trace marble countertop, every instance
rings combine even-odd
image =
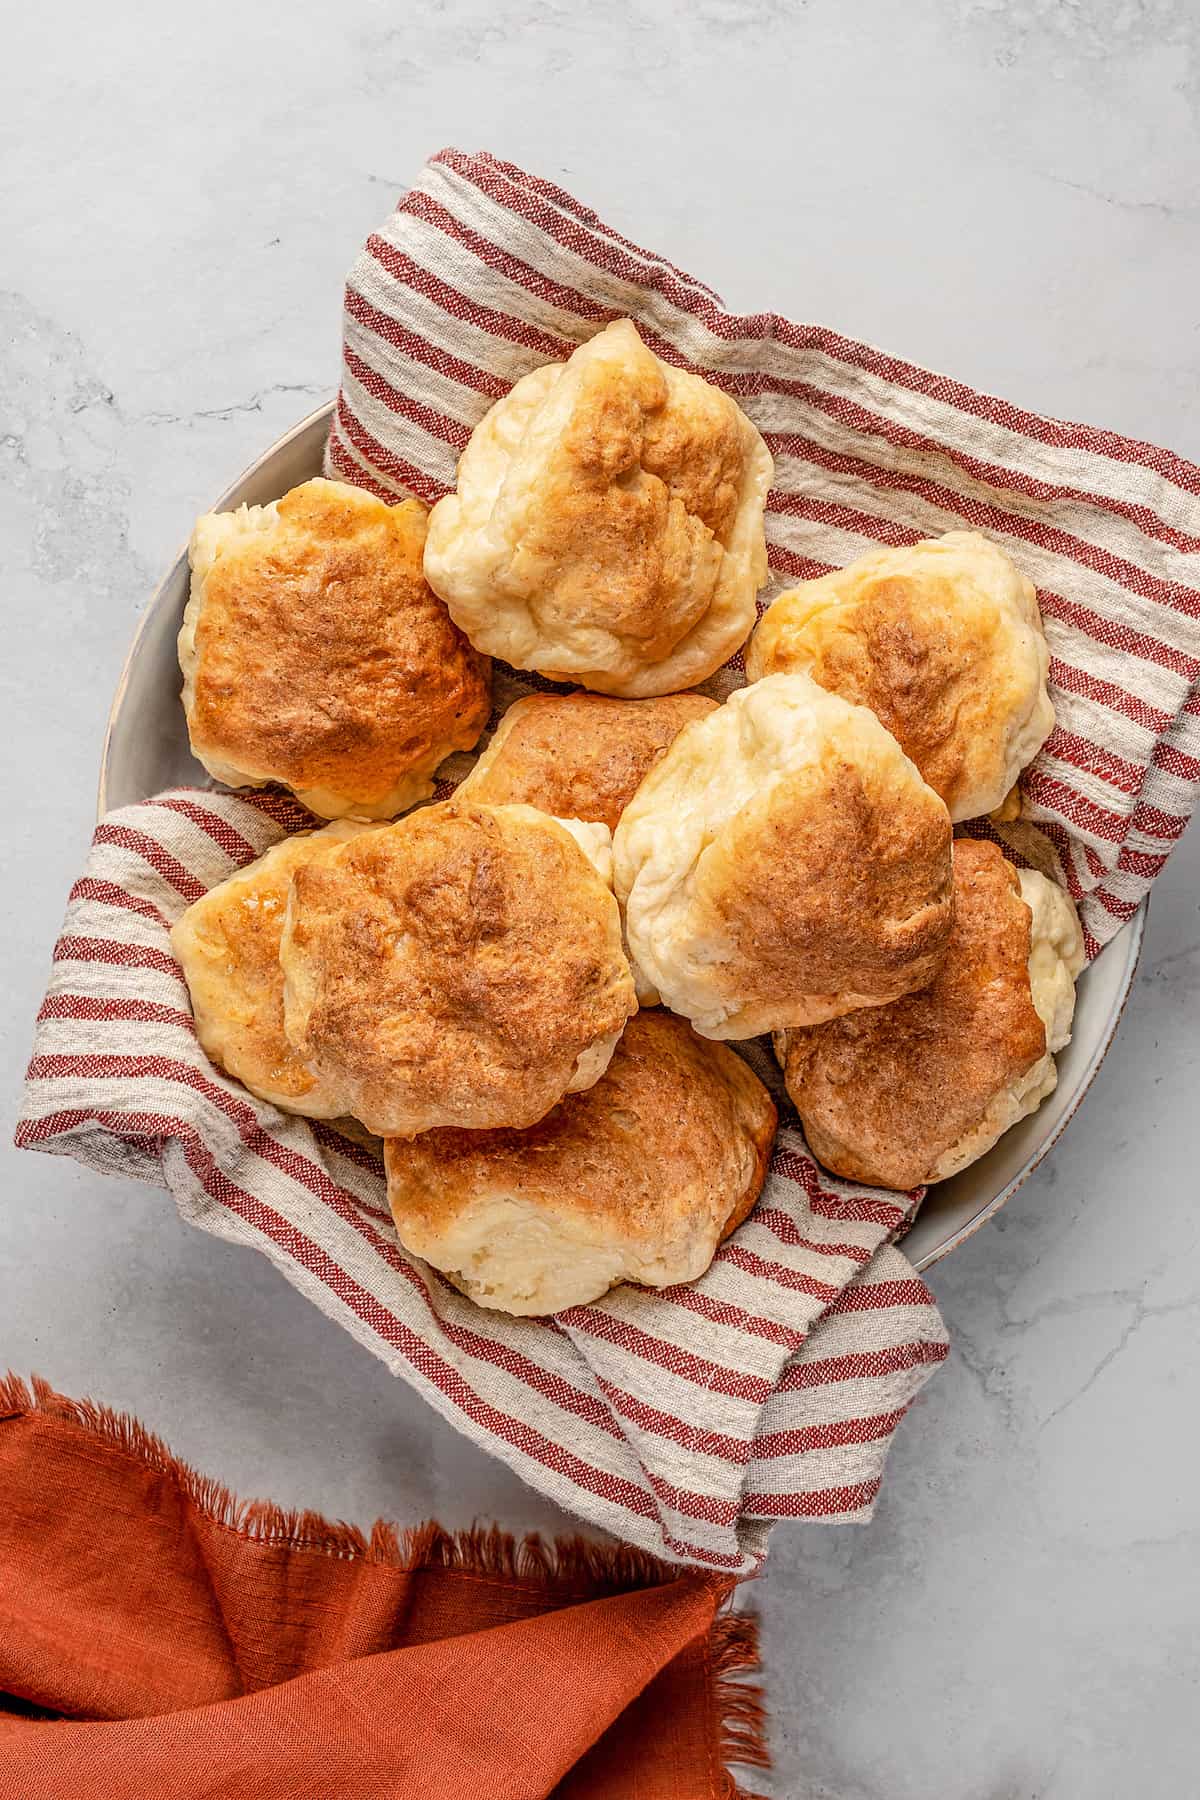
[[[430,151],[447,142],[492,149],[572,188],[635,239],[661,247],[735,303],[820,320],[1030,406],[1115,427],[1200,457],[1200,12],[1185,0],[799,0],[524,0],[441,0],[403,19],[363,0],[169,8],[48,0],[9,21],[0,83],[4,264],[0,310],[0,532],[7,638],[0,676],[8,815],[1,929],[4,1144],[61,908],[88,841],[104,716],[135,618],[203,503],[336,382],[341,281],[357,246]],[[1194,1794],[1200,1583],[1195,1396],[1200,1374],[1200,1216],[1194,1117],[1200,1092],[1200,833],[1192,830],[1157,885],[1140,974],[1115,1046],[1066,1139],[1000,1218],[932,1274],[955,1349],[901,1430],[873,1525],[782,1529],[759,1588],[780,1800],[1185,1800]],[[4,1148],[0,1216],[0,1362],[137,1412],[178,1450],[240,1490],[349,1517],[496,1514],[515,1527],[559,1524],[551,1508],[452,1433],[259,1259],[182,1227],[163,1195]]]

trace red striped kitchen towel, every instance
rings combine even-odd
[[[432,502],[453,487],[456,459],[485,410],[524,373],[569,351],[614,317],[630,316],[659,357],[697,372],[735,396],[762,432],[777,464],[766,520],[772,580],[762,604],[790,582],[822,574],[882,544],[900,545],[967,525],[994,537],[1036,584],[1050,648],[1057,727],[1024,781],[1024,818],[997,831],[1010,852],[1065,883],[1078,901],[1092,957],[1133,914],[1189,818],[1200,776],[1200,469],[1167,451],[1109,432],[1038,416],[823,329],[770,314],[732,315],[704,284],[621,237],[565,192],[491,156],[447,150],[436,156],[354,264],[346,290],[343,377],[328,453],[328,471],[392,498],[409,490]]]
[[[327,1127],[275,1113],[211,1068],[199,1051],[166,930],[188,901],[307,818],[288,799],[186,791],[164,795],[101,822],[86,873],[74,890],[39,1028],[17,1140],[169,1186],[185,1218],[268,1253],[290,1280],[421,1391],[449,1419],[567,1509],[663,1556],[748,1574],[761,1558],[772,1519],[869,1517],[894,1426],[947,1347],[929,1291],[892,1243],[920,1197],[859,1189],[822,1173],[786,1124],[762,1201],[698,1283],[661,1293],[631,1288],[546,1321],[484,1313],[397,1247],[372,1149]],[[567,194],[492,158],[446,151],[434,160],[354,266],[346,294],[344,375],[328,452],[329,471],[391,497],[410,490],[431,501],[452,485],[456,457],[486,407],[528,369],[567,352],[609,318],[629,314],[659,355],[697,369],[736,395],[765,434],[777,461],[767,524],[774,586],[846,562],[877,542],[902,543],[968,522],[997,538],[1038,584],[1052,650],[1058,727],[1026,781],[1024,819],[1000,831],[1011,853],[1057,874],[1079,899],[1092,955],[1133,912],[1186,821],[1200,776],[1200,470],[1148,445],[1026,414],[825,331],[767,315],[731,316],[702,284],[619,237]],[[736,657],[722,685],[742,679]],[[523,679],[503,677],[502,699]]]
[[[94,1167],[168,1186],[184,1218],[219,1236],[265,1251],[291,1282],[422,1392],[437,1410],[569,1511],[666,1558],[749,1574],[762,1556],[769,1522],[780,1517],[869,1517],[891,1434],[916,1391],[946,1352],[945,1332],[928,1290],[888,1240],[905,1222],[914,1198],[861,1191],[818,1173],[796,1132],[784,1130],[762,1200],[699,1282],[660,1293],[629,1287],[550,1319],[511,1318],[478,1308],[434,1271],[401,1252],[388,1212],[377,1146],[262,1104],[208,1063],[194,1036],[187,992],[167,935],[185,905],[286,834],[314,822],[289,798],[186,789],[111,813],[97,828],[86,872],[73,888],[26,1085],[18,1143],[68,1153]]]

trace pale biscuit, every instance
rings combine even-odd
[[[706,679],[744,642],[754,622],[754,598],[767,573],[763,515],[773,464],[760,435],[732,399],[704,380],[662,362],[644,345],[630,320],[617,320],[575,351],[566,363],[549,364],[523,377],[477,426],[458,464],[457,491],[438,502],[430,518],[425,573],[475,647],[511,664],[611,695],[642,697],[676,692]]]
[[[822,690],[806,675],[779,675],[735,692],[717,712],[685,728],[627,806],[614,837],[615,872],[631,953],[645,983],[708,1037],[742,1038],[879,1004],[929,983],[948,940],[952,916],[951,831],[947,810],[873,714]]]
[[[775,1107],[761,1082],[733,1051],[698,1038],[684,1021],[660,1010],[631,1018],[604,1074],[588,1092],[570,1095],[529,1131],[432,1130],[410,1141],[389,1140],[385,1152],[389,1200],[399,1237],[408,1250],[436,1267],[481,1305],[515,1314],[548,1314],[597,1299],[616,1283],[628,1280],[657,1288],[695,1280],[707,1269],[717,1245],[750,1211],[765,1179],[776,1122]]]
[[[189,905],[171,931],[171,943],[189,990],[198,1040],[207,1057],[251,1092],[283,1110],[319,1118],[337,1117],[343,1109],[296,1053],[285,1035],[283,1020],[283,975],[278,958],[289,887],[296,868],[326,859],[350,839],[379,827],[341,820],[319,831],[288,837]]]

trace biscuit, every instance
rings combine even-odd
[[[490,711],[490,666],[464,638],[422,576],[427,511],[414,499],[392,507],[355,487],[315,478],[270,504],[201,517],[190,541],[191,589],[179,638],[184,704],[193,754],[216,779],[234,787],[282,783],[320,817],[389,818],[432,793],[431,774],[450,753],[474,746]]]
[[[348,845],[322,865],[300,868],[293,879],[280,952],[285,979],[284,1016],[287,1037],[345,1111],[381,1136],[407,1136],[442,1125],[478,1129],[535,1124],[568,1091],[584,1088],[601,1076],[626,1019],[637,1008],[615,898],[597,867],[608,856],[608,833],[602,825],[558,822],[526,806],[493,807],[454,800],[414,812],[394,825]]]
[[[615,872],[632,957],[646,983],[707,1037],[742,1038],[882,1003],[930,982],[948,940],[952,916],[951,829],[947,810],[873,714],[824,691],[804,674],[771,676],[733,694],[718,711],[684,728],[626,808],[614,837]]]
[[[379,827],[341,820],[320,830],[287,838],[213,888],[188,907],[171,930],[171,943],[189,989],[198,1041],[209,1059],[258,1097],[286,1111],[319,1118],[337,1117],[342,1110],[288,1043],[283,1024],[283,977],[278,955],[289,887],[295,869],[327,858],[349,840]]]
[[[536,695],[516,701],[505,713],[494,736],[456,793],[493,804],[525,803],[558,817],[602,822],[612,830],[646,774],[657,763],[684,725],[715,710],[716,702],[693,692],[631,702],[582,693],[567,695]]]
[[[776,1124],[775,1106],[761,1082],[733,1051],[697,1037],[685,1022],[657,1009],[631,1018],[604,1075],[587,1092],[569,1095],[530,1131],[431,1130],[410,1141],[389,1140],[385,1147],[389,1200],[399,1237],[408,1250],[441,1270],[480,1305],[516,1314],[549,1314],[596,1299],[621,1280],[661,1287],[697,1279],[709,1265],[717,1245],[751,1210],[764,1181]]]
[[[661,362],[642,342],[630,320],[618,320],[576,350],[567,362],[546,365],[523,377],[477,426],[458,465],[457,492],[438,501],[431,516],[425,559],[426,576],[475,647],[511,664],[607,694],[633,698],[669,694],[704,681],[744,642],[754,622],[754,597],[767,572],[763,517],[772,461],[757,430],[729,397],[702,379]]]
[[[1064,892],[1039,873],[1016,870],[992,843],[958,840],[954,855],[956,910],[951,944],[930,986],[893,1003],[785,1035],[776,1047],[812,1153],[826,1167],[850,1180],[904,1191],[948,1178],[982,1156],[1012,1124],[1036,1110],[1057,1083],[1055,1055],[1070,1039],[1076,977],[1083,963],[1082,937],[1073,906]]]
[[[875,712],[948,807],[953,821],[989,814],[1004,803],[1022,769],[1031,762],[1055,724],[1047,683],[1049,659],[1034,587],[995,544],[975,532],[953,531],[937,539],[879,552],[780,595],[763,615],[746,656],[749,679],[782,672],[805,671],[824,688]]]

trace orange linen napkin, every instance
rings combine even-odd
[[[451,1536],[433,1524],[405,1533],[378,1523],[367,1538],[355,1528],[261,1503],[239,1504],[217,1483],[194,1473],[132,1420],[12,1378],[0,1384],[0,1794],[80,1800],[192,1800],[400,1800],[684,1800],[740,1794],[725,1761],[764,1765],[758,1693],[735,1678],[755,1664],[753,1620],[722,1609],[731,1583],[703,1573],[668,1567],[624,1546],[509,1539],[496,1529]]]

